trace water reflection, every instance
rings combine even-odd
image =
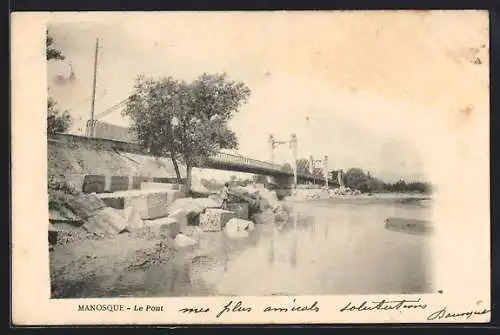
[[[325,215],[324,222],[325,231],[324,234],[324,240],[326,241],[328,238],[329,224],[328,219]]]
[[[268,257],[268,263],[271,268],[274,264],[275,256],[275,237],[276,231],[275,227],[271,227],[272,234],[269,242]]]
[[[228,268],[228,258],[229,252],[227,243],[227,239],[225,235],[224,230],[222,230],[221,233],[222,252],[222,255],[224,263],[224,272],[227,272]]]
[[[290,248],[290,265],[293,267],[291,268],[295,268],[297,264],[297,252],[298,236],[296,227],[294,227],[292,234]]]
[[[147,271],[146,278],[137,279],[137,286],[127,288],[141,294],[170,296],[227,294],[234,295],[271,295],[285,292],[296,295],[305,294],[396,294],[429,292],[430,280],[426,267],[430,263],[424,256],[430,245],[426,236],[403,234],[385,229],[384,219],[391,216],[423,218],[429,215],[427,209],[398,205],[354,205],[345,204],[329,207],[315,207],[311,205],[296,206],[288,223],[256,225],[247,238],[233,239],[222,233],[206,233],[206,241],[202,249],[203,255],[179,252],[174,261]]]

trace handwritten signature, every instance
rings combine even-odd
[[[457,318],[461,318],[465,317],[465,319],[469,319],[470,318],[474,315],[482,315],[490,313],[492,311],[489,309],[485,308],[481,310],[471,310],[464,312],[456,312],[452,313],[447,311],[447,307],[446,306],[441,309],[430,314],[427,318],[427,320],[431,320],[429,321],[442,319]]]

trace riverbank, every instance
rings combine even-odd
[[[173,237],[159,234],[147,227],[134,232],[123,232],[114,237],[98,239],[87,239],[55,246],[50,253],[51,285],[53,298],[111,297],[118,296],[168,296],[254,293],[274,295],[294,290],[279,287],[280,283],[274,278],[266,278],[267,291],[262,291],[236,273],[235,268],[250,276],[253,268],[266,272],[267,267],[282,267],[283,271],[301,262],[301,252],[310,253],[308,262],[319,262],[321,249],[315,250],[314,244],[309,245],[307,241],[311,234],[320,234],[323,240],[338,243],[337,248],[344,246],[346,253],[355,244],[364,243],[364,230],[383,236],[384,243],[395,243],[393,239],[406,241],[407,246],[399,246],[400,252],[419,241],[422,237],[409,238],[397,233],[384,233],[384,219],[391,215],[406,216],[410,215],[425,219],[425,215],[415,216],[416,211],[426,213],[429,209],[415,201],[408,203],[400,202],[410,197],[386,197],[364,197],[292,202],[292,209],[297,215],[296,226],[292,220],[276,222],[274,216],[268,216],[243,238],[232,238],[224,232],[205,232],[195,226],[184,230],[185,235],[197,242],[193,245],[179,246]],[[354,263],[364,262],[367,255],[363,253]],[[279,276],[274,271],[266,276]],[[371,224],[360,230],[366,221]],[[304,272],[294,274],[304,277]],[[357,233],[361,240],[355,241]],[[315,290],[323,289],[321,284]]]

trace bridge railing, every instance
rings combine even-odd
[[[293,171],[285,171],[282,165],[272,163],[258,160],[238,155],[219,152],[210,158],[213,161],[220,163],[228,163],[241,165],[243,166],[254,167],[267,170],[279,172],[284,172],[293,175]],[[298,177],[307,178],[313,178],[313,175],[309,173],[298,173]],[[321,176],[315,176],[316,180],[321,180],[324,178]]]
[[[211,160],[221,163],[229,163],[252,167],[276,171],[282,171],[282,167],[281,165],[253,159],[238,155],[231,154],[225,153],[218,153],[211,157]]]

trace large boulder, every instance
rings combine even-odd
[[[174,241],[176,246],[182,248],[192,246],[196,244],[198,242],[192,238],[182,233],[178,233],[180,234],[177,234]]]
[[[174,218],[179,224],[181,230],[185,228],[188,224],[188,214],[185,210],[181,209],[177,209],[169,214],[168,218]]]
[[[266,201],[266,205],[270,207],[270,208],[274,210],[279,206],[279,202],[275,191],[268,190],[264,188],[260,189],[259,190],[259,196]]]
[[[236,218],[231,218],[226,224],[223,230],[227,233],[233,232],[248,231],[252,231],[255,229],[255,225],[252,221]]]
[[[191,191],[198,193],[201,193],[206,194],[210,193],[210,189],[209,191],[201,182],[198,178],[192,177],[191,180]]]
[[[268,209],[272,209],[273,210],[278,207],[279,203],[277,196],[275,191],[270,191],[264,188],[259,189],[248,186],[244,187],[233,187],[230,191],[233,196],[230,202],[245,202],[249,204],[249,214],[251,215],[257,212],[262,212]]]
[[[235,213],[234,212],[217,208],[213,209],[211,208],[205,210],[205,212],[200,215],[200,226],[204,231],[209,232],[217,232],[222,230],[227,222],[231,219],[235,217]]]
[[[145,224],[148,228],[150,236],[153,236],[161,239],[168,238],[168,237],[173,238],[180,233],[180,225],[178,221],[174,218],[170,217],[159,218],[161,219],[149,220],[145,220]]]
[[[251,218],[254,223],[257,224],[274,224],[276,219],[274,211],[268,210],[263,212],[258,213],[254,213]]]
[[[227,209],[234,212],[238,218],[245,220],[248,220],[249,216],[249,204],[244,202],[240,202],[242,203],[229,203]]]
[[[115,235],[121,232],[127,228],[126,222],[124,218],[118,210],[108,207],[106,207],[98,212],[94,215],[88,219],[84,226],[88,231],[97,233],[97,234],[106,236],[107,235]]]
[[[237,218],[233,218],[227,222],[224,231],[227,236],[234,238],[240,238],[247,237],[248,235],[248,231],[250,231],[254,230],[254,223],[251,221],[241,219]]]
[[[123,217],[124,217],[126,229],[130,231],[133,231],[144,227],[144,223],[139,213],[136,208],[131,206],[124,209],[122,212]]]
[[[210,198],[182,198],[176,200],[170,204],[167,208],[167,213],[170,215],[177,212],[181,210],[187,214],[191,213],[194,214],[198,214],[202,213],[205,209],[210,208],[217,208],[221,205],[216,201]]]

